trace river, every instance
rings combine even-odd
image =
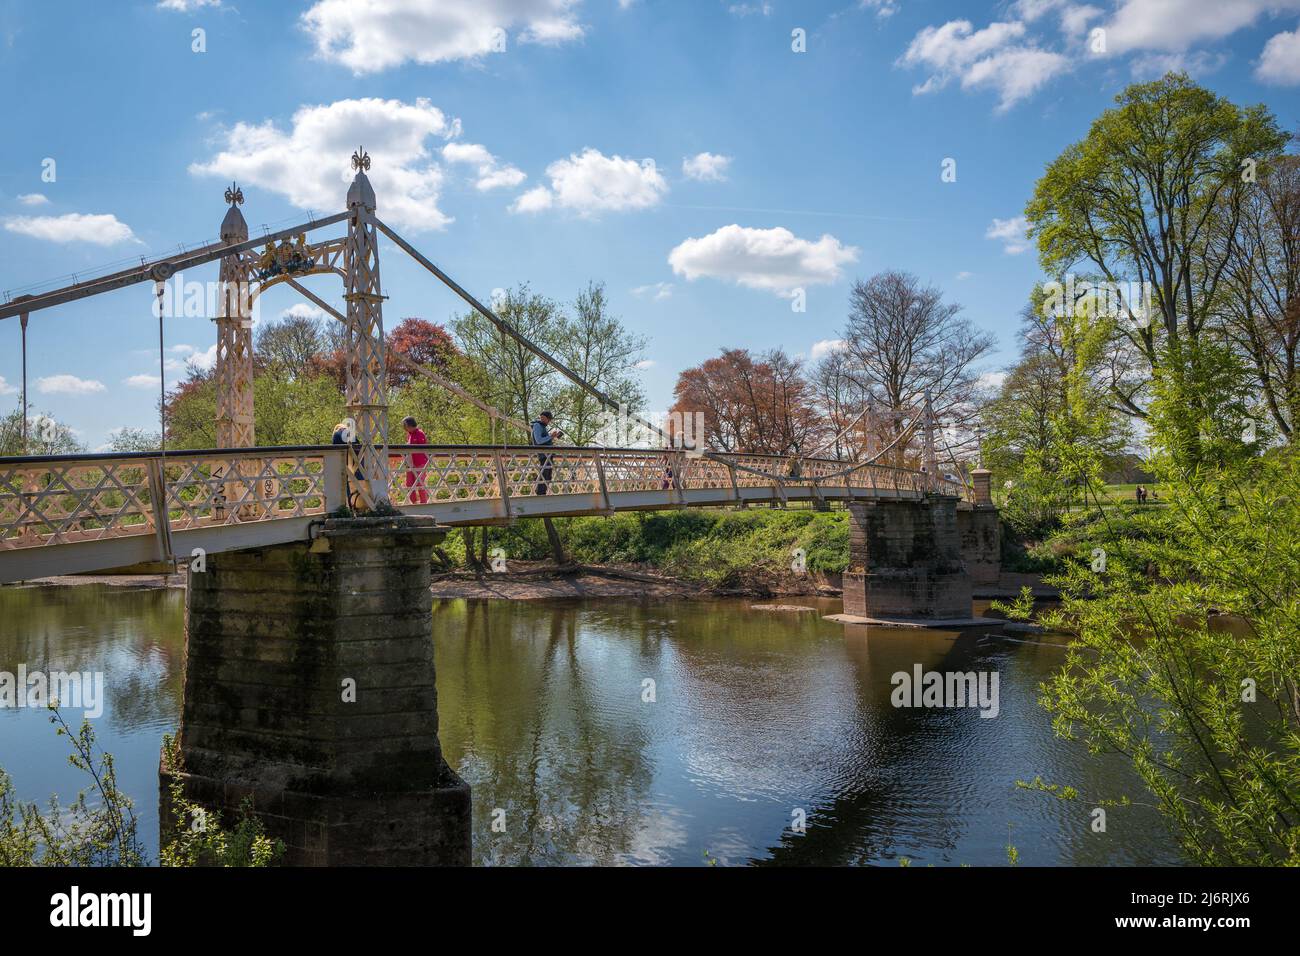
[[[1005,865],[1010,841],[1023,865],[1173,864],[1182,860],[1156,813],[1144,806],[1108,807],[1105,833],[1093,830],[1092,804],[1017,789],[1016,780],[1044,779],[1073,785],[1090,797],[1146,799],[1124,763],[1054,737],[1049,716],[1036,703],[1038,684],[1060,666],[1065,653],[1051,636],[1018,641],[836,624],[821,617],[840,610],[839,601],[798,599],[821,613],[758,611],[744,599],[565,601],[436,601],[434,611],[441,742],[448,761],[473,786],[475,864],[799,865],[820,864]],[[119,784],[135,801],[142,836],[157,858],[157,760],[161,737],[178,726],[183,659],[183,592],[89,586],[0,588],[0,671],[103,671],[107,687],[103,715],[92,722],[101,747],[115,755]],[[68,763],[68,742],[56,736],[47,712],[0,708],[0,763],[24,799],[73,798],[85,781]],[[981,718],[978,708],[901,708],[891,705],[892,674],[922,669],[998,674],[998,716]]]

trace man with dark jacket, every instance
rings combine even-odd
[[[538,418],[531,423],[531,441],[533,445],[549,447],[553,447],[555,438],[559,437],[562,433],[558,428],[550,428],[554,418],[550,411],[542,411]],[[538,496],[547,494],[548,486],[552,479],[553,473],[553,456],[549,454],[538,454],[540,480],[536,486],[535,492]]]

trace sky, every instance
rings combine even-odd
[[[228,184],[238,181],[252,235],[344,209],[352,151],[368,151],[380,217],[481,300],[519,283],[566,304],[590,281],[604,282],[613,312],[648,341],[641,373],[652,412],[668,408],[678,373],[730,346],[818,358],[841,336],[852,283],[886,269],[907,269],[964,307],[962,315],[999,338],[989,375],[1015,360],[1018,315],[1041,272],[1022,215],[1038,176],[1127,85],[1178,68],[1237,104],[1266,103],[1286,130],[1300,131],[1300,0],[1013,0],[994,4],[932,0],[162,0],[0,0],[0,84],[5,146],[0,151],[0,299],[63,284],[217,238]],[[87,449],[103,448],[117,428],[156,428],[159,360],[152,287],[144,284],[33,314],[29,327],[29,391],[35,409],[71,426]],[[464,310],[458,299],[385,239],[380,250],[387,328],[410,315],[445,323]],[[164,323],[167,384],[214,361],[215,327],[199,304],[208,286],[182,292]],[[17,318],[0,321],[0,407],[17,406],[21,369]],[[283,285],[259,300],[259,322],[308,306]],[[329,302],[342,303],[338,277],[321,275],[306,282]],[[216,283],[216,263],[185,273],[182,283]],[[310,238],[343,234],[337,225]]]

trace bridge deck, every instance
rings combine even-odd
[[[306,539],[313,523],[348,503],[346,448],[340,445],[0,459],[0,583],[52,575],[85,572],[191,555],[197,547],[211,554]],[[789,458],[748,454],[687,455],[683,452],[646,449],[557,448],[544,454],[530,447],[390,446],[390,501],[405,512],[430,515],[449,525],[499,524],[525,517],[585,515],[747,503],[885,498],[919,499],[928,492],[961,495],[961,486],[922,473],[878,464],[856,464],[823,459],[801,460],[794,476]]]

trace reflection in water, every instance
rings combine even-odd
[[[901,856],[922,864],[1003,864],[1009,832],[1024,864],[1170,863],[1178,858],[1158,820],[1144,808],[1110,808],[1106,834],[1091,833],[1088,806],[1016,790],[1014,782],[1040,775],[1106,799],[1137,791],[1121,764],[1052,737],[1049,717],[1036,705],[1037,686],[1064,657],[1059,647],[982,640],[975,634],[871,629],[825,622],[820,614],[759,612],[738,600],[573,602],[437,601],[434,613],[441,741],[446,758],[473,787],[476,864],[701,864],[707,853],[723,863],[832,864],[892,863]],[[0,588],[0,668],[104,670],[108,700],[95,732],[117,757],[120,782],[136,801],[145,839],[156,840],[157,755],[160,739],[178,720],[182,658],[183,594],[90,586],[75,588]],[[0,761],[27,799],[71,798],[80,782],[44,713],[0,710]],[[972,710],[896,709],[890,705],[891,675],[920,663],[925,670],[996,670],[1000,677],[1000,715],[988,720]],[[807,814],[807,833],[795,835],[790,826],[796,809]],[[818,601],[821,614],[840,610],[836,601]],[[653,680],[654,702],[644,700],[646,680]]]

